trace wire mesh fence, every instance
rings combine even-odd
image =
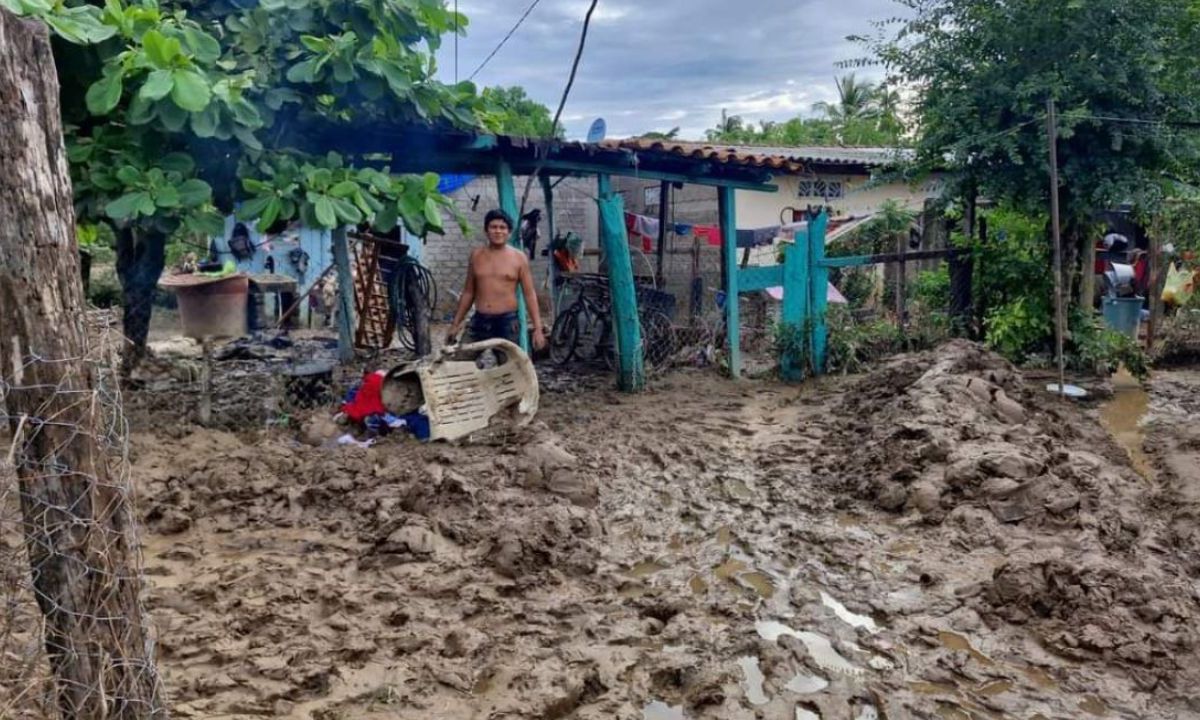
[[[154,661],[154,642],[146,629],[135,502],[129,471],[127,432],[118,377],[122,339],[116,314],[110,310],[87,313],[83,355],[73,358],[49,358],[27,355],[0,375],[0,547],[0,718],[66,717],[145,718],[166,717],[165,695]]]

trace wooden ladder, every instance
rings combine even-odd
[[[364,349],[383,349],[389,347],[395,331],[395,319],[390,313],[387,286],[380,271],[380,244],[369,237],[362,237],[356,253],[355,302],[358,324],[355,336],[355,346]]]

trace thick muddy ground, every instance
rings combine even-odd
[[[1200,614],[1200,372],[1159,374],[1148,391],[1121,388],[1104,403],[1064,404],[1002,361],[967,343],[952,343],[933,353],[902,357],[868,375],[791,388],[764,381],[731,382],[701,371],[677,371],[634,398],[585,384],[545,393],[536,425],[517,433],[449,447],[391,439],[368,450],[320,445],[337,430],[314,420],[303,430],[236,432],[157,423],[134,428],[134,475],[140,486],[149,602],[176,717],[722,719],[1017,718],[1200,718],[1197,618]]]

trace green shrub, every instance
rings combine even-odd
[[[1053,310],[1047,300],[1023,296],[993,309],[988,315],[985,322],[985,345],[1015,363],[1024,363],[1031,354],[1045,350],[1047,341],[1053,341]]]

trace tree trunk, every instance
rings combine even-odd
[[[126,349],[125,360],[126,369],[134,367],[144,357],[145,353],[157,284],[165,265],[166,235],[158,232],[150,233],[126,226],[117,232],[117,269],[123,290],[123,321],[124,333],[130,344]]]
[[[14,436],[23,523],[35,597],[45,619],[43,640],[54,677],[60,716],[69,720],[103,718],[123,720],[166,717],[150,642],[142,621],[129,486],[113,459],[114,442],[95,392],[96,374],[88,360],[80,265],[74,231],[71,190],[63,142],[56,75],[47,34],[42,24],[21,20],[0,7],[0,158],[4,158],[4,172],[0,174],[0,383]]]

